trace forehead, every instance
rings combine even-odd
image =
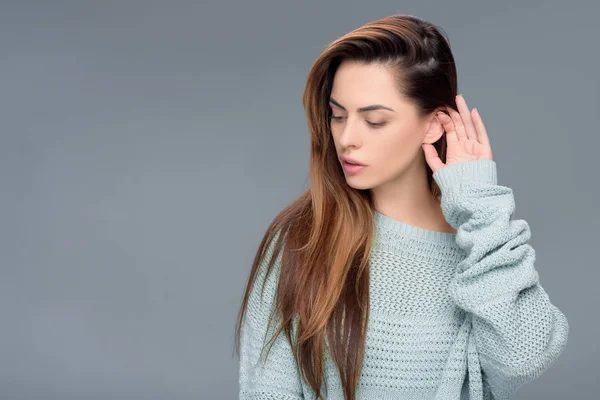
[[[398,106],[406,102],[399,92],[396,78],[388,68],[374,63],[367,64],[355,61],[343,61],[336,71],[333,81],[331,96],[343,105],[354,108],[374,103],[385,103]]]

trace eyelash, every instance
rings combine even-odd
[[[369,125],[375,128],[379,128],[384,126],[385,124],[386,126],[386,122],[380,123],[374,123],[367,121],[366,121]],[[330,116],[330,119],[334,121],[339,121],[345,117],[334,116]]]

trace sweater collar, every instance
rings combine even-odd
[[[408,237],[428,242],[434,242],[442,244],[446,244],[455,245],[456,234],[428,229],[409,224],[395,219],[381,213],[375,210],[373,210],[376,228],[379,233],[391,233],[393,237],[397,236]],[[384,237],[388,237],[391,235],[384,235]]]

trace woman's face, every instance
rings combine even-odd
[[[353,173],[344,169],[344,173],[348,184],[357,189],[370,189],[397,179],[406,171],[421,163],[425,166],[421,143],[432,143],[438,140],[443,131],[433,112],[424,118],[418,118],[416,107],[406,99],[400,96],[393,74],[384,67],[374,64],[367,64],[351,61],[344,61],[339,67],[335,75],[329,104],[332,111],[330,126],[340,165],[345,166],[340,157],[348,156],[365,165],[360,171]],[[358,110],[365,107],[373,108],[365,111]]]

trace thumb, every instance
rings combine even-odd
[[[425,156],[426,161],[434,173],[435,172],[444,166],[444,165],[438,155],[437,151],[433,145],[427,143],[423,143],[422,146]]]

